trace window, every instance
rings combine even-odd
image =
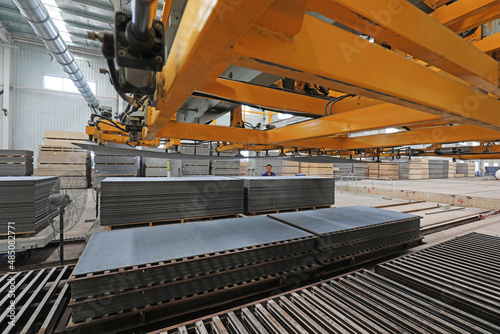
[[[75,93],[79,93],[77,88],[71,79],[56,76],[48,75],[44,75],[43,85],[44,89],[59,91],[70,92]],[[96,92],[96,82],[92,81],[87,81],[90,88],[95,95]]]
[[[278,119],[288,119],[292,117],[294,115],[283,113],[278,113],[277,116],[278,114]]]

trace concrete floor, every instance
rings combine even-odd
[[[405,212],[422,216],[421,225],[425,226],[445,221],[463,218],[487,212],[485,209],[469,207],[465,208],[451,205],[448,211],[443,208],[443,202],[421,202],[400,198],[387,199],[380,196],[360,192],[356,193],[341,192],[337,190],[336,194],[335,207],[362,205],[382,208],[399,212]],[[394,181],[394,189],[398,190],[403,189],[412,189],[433,194],[442,194],[483,197],[492,196],[500,201],[500,181],[486,181],[474,179],[459,179],[457,180],[428,180]],[[450,239],[456,236],[466,234],[474,231],[498,236],[500,232],[500,215],[488,219],[453,228],[426,236],[424,240],[427,244],[411,250],[414,251]],[[15,270],[26,270],[57,265],[59,260],[59,254],[57,244],[53,243],[42,249],[34,250],[28,263]],[[92,195],[92,190],[88,188],[88,194],[86,208],[79,223],[70,231],[65,234],[65,239],[82,238],[93,228],[95,217],[95,202]],[[66,242],[64,248],[66,264],[75,264],[86,246],[84,242]],[[6,271],[0,268],[0,273]],[[102,226],[99,230],[105,230]]]
[[[500,180],[483,180],[483,178],[476,177],[474,178],[434,179],[428,180],[394,180],[392,184],[393,189],[392,194],[392,198],[411,200],[422,200],[430,202],[437,202],[459,206],[481,208],[489,210],[500,210]],[[364,193],[372,193],[383,196],[389,196],[391,192],[391,183],[387,181],[377,181],[373,189],[370,179],[356,183],[352,182],[343,185],[345,189],[353,192]],[[337,183],[337,189],[340,193],[340,183]]]

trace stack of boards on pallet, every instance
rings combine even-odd
[[[468,177],[474,177],[475,175],[475,164],[473,163],[456,163],[456,172],[455,177],[459,178]]]
[[[243,177],[245,190],[245,213],[254,213],[279,210],[320,206],[324,206],[334,204],[334,195],[335,181],[333,178],[313,177],[299,177],[291,176],[273,177],[258,176],[254,177]]]
[[[311,234],[285,225],[266,217],[239,218],[183,224],[150,227],[94,233],[83,253],[73,273],[73,277],[68,282],[71,287],[71,296],[72,322],[77,323],[108,314],[107,320],[126,315],[128,312],[117,313],[124,310],[130,310],[128,313],[140,312],[147,306],[167,307],[171,304],[176,304],[174,300],[195,294],[209,294],[216,289],[233,286],[233,290],[245,288],[241,284],[269,275],[281,272],[290,271],[312,265],[313,259],[314,240]],[[189,309],[195,310],[203,305],[194,302]],[[96,256],[102,259],[95,262]],[[118,284],[111,284],[112,280]]]
[[[332,163],[320,163],[304,162],[300,162],[300,167],[299,172],[302,174],[311,175],[309,176],[328,177],[332,177],[335,171],[337,170]]]
[[[126,178],[108,177],[101,182],[100,215],[102,225],[122,225],[147,222],[156,222],[189,218],[198,218],[227,215],[236,215],[243,212],[243,179],[220,177],[196,177]]]
[[[165,177],[169,176],[170,161],[167,159],[146,157],[141,159],[142,163],[143,170],[142,171],[142,175],[146,177]]]
[[[395,180],[399,179],[399,163],[371,163],[366,165],[366,176],[371,178],[390,179]]]
[[[215,156],[214,158],[210,163],[210,175],[221,176],[238,176],[240,173],[240,160],[217,160]],[[220,152],[219,155],[222,156],[235,156],[235,153],[229,152]]]
[[[44,145],[39,146],[39,150],[35,175],[42,176],[61,176],[61,188],[87,188],[91,180],[90,152],[71,143],[76,142],[84,142],[89,138],[85,133],[64,131],[50,131],[46,130],[44,133]]]
[[[182,160],[181,167],[181,171],[183,176],[205,176],[210,175],[210,160],[195,160],[188,159]],[[208,156],[210,155],[210,148],[208,144],[204,144],[190,145],[184,144],[178,149],[181,154],[193,155]],[[220,175],[218,174],[212,174],[215,175]]]
[[[277,214],[272,217],[260,216],[102,232],[94,233],[83,253],[68,283],[72,286],[70,306],[72,319],[67,329],[89,331],[90,326],[97,326],[102,331],[113,330],[137,316],[146,316],[149,321],[155,321],[155,316],[163,320],[167,318],[198,311],[223,302],[272,291],[280,287],[286,287],[311,277],[313,271],[321,272],[330,265],[329,270],[340,270],[358,263],[400,252],[407,246],[414,246],[421,242],[419,234],[419,216],[390,212],[375,208],[352,207],[348,208],[324,209],[290,214]],[[346,260],[344,268],[337,268],[331,264]],[[102,260],[95,261],[96,256]]]
[[[19,233],[33,233],[40,230],[48,223],[49,211],[48,198],[52,190],[59,193],[58,182],[58,177],[49,177],[26,176],[22,177],[0,177],[0,226],[4,232],[1,234],[7,234],[8,230],[7,226],[9,222],[14,222],[12,232]]]
[[[419,160],[413,159],[412,160],[404,162],[400,162],[399,165],[399,179],[402,180],[418,180],[422,179],[422,174],[421,163]]]
[[[444,179],[448,178],[449,165],[448,160],[440,160],[430,159],[428,160],[429,168],[429,179]]]
[[[0,152],[0,176],[29,176],[33,175],[33,151],[23,150],[14,150],[2,149]]]
[[[415,242],[420,236],[420,217],[413,215],[368,207],[360,206],[348,207],[273,214],[269,216],[284,223],[312,233],[318,237],[317,244],[316,262],[326,269],[334,269],[339,260],[351,254],[375,249],[382,246],[387,247],[400,247],[405,244]]]
[[[94,176],[97,176],[101,174],[105,174],[109,176],[120,177],[134,177],[138,176],[139,172],[139,166],[138,161],[139,157],[135,156],[127,155],[111,155],[95,154],[94,159]]]

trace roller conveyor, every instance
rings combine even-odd
[[[496,258],[499,252],[500,238],[473,233],[387,263],[377,267],[378,274],[365,269],[276,296],[200,319],[152,332],[149,334],[240,333],[344,333],[500,333],[500,309],[490,308],[487,314],[476,313],[480,304],[483,308],[489,306],[482,295],[487,284],[497,280],[500,273],[499,266],[491,267],[487,265],[492,257]],[[457,295],[452,296],[448,290],[443,290],[440,295],[429,294],[423,289],[421,284],[400,280],[396,274],[392,275],[394,279],[387,277],[387,268],[391,265],[397,266],[402,273],[403,263],[415,261],[414,268],[421,258],[428,259],[442,254],[442,261],[454,253],[461,254],[462,260],[456,261],[450,257],[442,266],[455,273]],[[420,273],[426,280],[437,271],[429,267]],[[496,284],[488,291],[490,302],[499,297],[495,290]],[[470,306],[476,304],[473,308],[467,307],[462,303],[467,298]],[[463,284],[467,276],[472,286]],[[457,269],[462,266],[462,275],[458,275]],[[477,272],[478,276],[470,277],[469,273]],[[446,282],[445,274],[439,278]]]

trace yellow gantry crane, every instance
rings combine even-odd
[[[480,159],[500,157],[500,151],[494,141],[500,141],[500,96],[499,67],[496,54],[500,47],[500,32],[482,38],[482,26],[500,17],[500,1],[484,0],[459,0],[454,2],[435,0],[416,1],[417,6],[405,0],[217,0],[189,0],[167,57],[164,46],[164,32],[169,20],[172,1],[165,1],[161,20],[154,20],[158,1],[139,1],[131,14],[116,13],[116,32],[95,34],[103,43],[103,51],[110,65],[110,76],[119,94],[127,100],[130,108],[119,121],[100,119],[87,127],[87,133],[101,143],[114,142],[157,147],[162,137],[171,140],[187,139],[225,142],[219,150],[318,150],[339,156],[396,155],[395,148],[413,145],[435,145],[421,154]],[[176,120],[177,113],[191,97],[230,102],[234,105],[247,105],[263,109],[313,117],[307,121],[279,128],[262,130],[244,128],[236,120],[228,126],[189,123]],[[261,85],[220,76],[231,65],[274,75],[284,79],[278,84]],[[444,150],[440,144],[479,141],[482,146],[467,150]],[[349,137],[350,133],[399,127],[402,132]],[[242,108],[228,108],[233,120],[241,119]],[[118,60],[119,70],[115,65],[109,58]]]

